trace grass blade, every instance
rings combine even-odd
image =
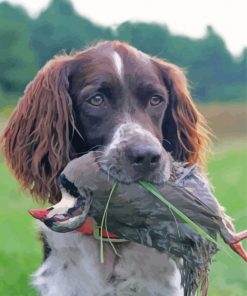
[[[171,210],[175,213],[184,221],[188,224],[198,233],[202,236],[204,237],[218,246],[219,246],[218,242],[215,240],[207,233],[200,227],[196,224],[189,218],[179,210],[172,204],[160,194],[160,193],[153,185],[148,182],[144,180],[139,180],[138,183],[151,193],[156,197]]]
[[[116,189],[118,182],[116,181],[114,181],[113,185],[110,192],[103,214],[100,227],[100,262],[103,263],[104,263],[104,249],[103,242],[103,227],[106,215],[109,205],[109,203],[115,189]]]

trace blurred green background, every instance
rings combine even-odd
[[[139,49],[149,54],[162,57],[185,68],[192,87],[192,92],[200,110],[205,116],[216,137],[213,144],[213,152],[210,157],[209,164],[209,177],[215,188],[215,193],[221,204],[225,206],[229,215],[234,217],[237,230],[247,228],[247,108],[246,82],[247,50],[245,47],[240,57],[236,58],[228,51],[222,38],[211,26],[207,27],[207,33],[203,38],[197,39],[172,34],[167,26],[151,23],[124,22],[115,28],[99,26],[76,12],[70,2],[66,0],[53,0],[48,8],[41,13],[36,19],[30,18],[24,9],[16,7],[4,2],[0,4],[0,132],[11,111],[16,104],[26,85],[34,76],[40,67],[55,54],[65,51],[79,50],[98,40],[108,39],[117,39],[129,42]],[[1,200],[0,215],[0,232],[1,236],[0,253],[0,295],[9,296],[27,296],[36,294],[29,285],[29,275],[39,266],[42,256],[41,249],[33,221],[27,213],[27,209],[38,206],[25,194],[21,192],[16,181],[12,177],[0,154],[0,196]],[[247,289],[247,266],[233,252],[229,251],[230,256],[222,252],[217,255],[211,269],[209,296],[245,296]]]

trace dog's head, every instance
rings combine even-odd
[[[177,66],[147,55],[124,43],[115,41],[99,43],[95,46],[71,56],[64,55],[56,57],[45,65],[26,89],[25,93],[11,117],[2,136],[2,143],[3,151],[10,166],[24,187],[29,189],[33,194],[55,203],[60,197],[57,182],[57,177],[61,171],[70,160],[92,149],[98,151],[100,165],[112,176],[124,182],[131,182],[139,178],[144,178],[157,183],[163,179],[169,177],[170,171],[169,151],[175,160],[188,162],[190,164],[202,162],[204,153],[208,138],[202,117],[197,110],[191,99],[184,74]]]

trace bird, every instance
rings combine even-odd
[[[218,250],[218,246],[215,242],[218,233],[224,241],[247,262],[247,254],[240,241],[247,237],[247,230],[236,233],[230,217],[226,215],[224,209],[218,202],[212,192],[211,186],[207,179],[196,165],[188,166],[184,163],[172,161],[172,173],[169,179],[155,186],[158,191],[174,206],[206,232],[212,239],[205,238],[184,221],[142,186],[140,182],[135,182],[128,184],[117,182],[107,174],[96,160],[97,156],[94,150],[69,162],[60,175],[59,181],[62,198],[60,202],[47,209],[29,210],[30,214],[35,218],[40,220],[53,231],[60,232],[78,231],[92,236],[101,224],[107,204],[107,220],[99,233],[106,239],[112,240],[117,242],[123,240],[131,241],[151,247],[182,259],[179,268],[182,273],[182,284],[186,290],[184,295],[190,295],[201,286],[203,296],[207,294],[208,270],[213,257]],[[113,193],[113,184],[117,184]],[[111,199],[108,198],[111,191]]]

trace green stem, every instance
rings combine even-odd
[[[144,188],[150,192],[155,196],[171,210],[175,213],[183,220],[188,224],[197,232],[204,237],[217,245],[219,245],[215,240],[200,227],[196,224],[189,218],[179,210],[172,204],[161,195],[153,185],[148,182],[147,182],[144,180],[139,180],[138,183],[144,187]]]
[[[100,262],[103,263],[104,263],[104,254],[103,237],[103,227],[106,215],[109,205],[109,203],[115,189],[116,189],[118,182],[116,181],[114,181],[113,185],[106,204],[102,218],[100,228]]]

